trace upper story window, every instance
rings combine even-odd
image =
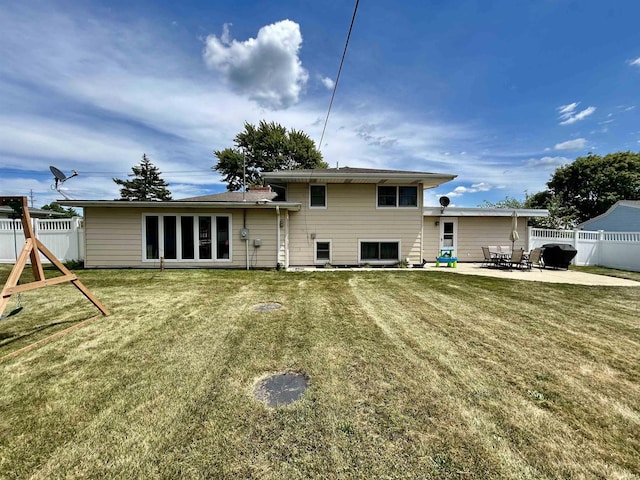
[[[319,208],[326,208],[327,203],[326,202],[326,185],[311,185],[310,188],[310,204],[309,202],[310,207]]]
[[[418,186],[378,186],[377,193],[377,207],[418,207]]]
[[[398,186],[398,206],[403,207],[418,207],[418,200],[417,187],[413,186]]]

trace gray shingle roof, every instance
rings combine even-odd
[[[249,202],[254,202],[264,200],[272,201],[277,195],[275,192],[269,191],[263,191],[259,190],[253,191],[250,190],[243,194],[243,192],[226,192],[201,196],[191,197],[180,199],[175,201],[190,202],[190,201],[197,202],[241,202],[245,200]]]
[[[417,171],[399,170],[379,169],[363,168],[342,167],[338,168],[316,169],[301,169],[291,170],[292,173],[321,175],[329,173],[334,174],[342,173],[345,174],[370,174],[374,175],[387,174],[413,174],[422,175],[426,174],[431,175],[433,173]],[[290,170],[280,170],[282,171],[268,172],[264,173],[282,173]]]

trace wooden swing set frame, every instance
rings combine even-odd
[[[27,197],[16,197],[0,196],[0,206],[11,206],[20,216],[25,239],[24,245],[0,294],[0,315],[2,315],[12,295],[27,291],[58,284],[70,282],[105,316],[110,314],[106,307],[85,287],[75,274],[68,270],[42,242],[35,237],[31,219],[28,208]],[[40,253],[46,257],[63,275],[46,280],[40,257]],[[29,258],[31,262],[31,266],[34,278],[33,282],[17,285]]]

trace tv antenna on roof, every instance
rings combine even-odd
[[[61,188],[65,181],[78,175],[78,173],[76,170],[72,170],[72,174],[68,177],[60,170],[54,166],[49,166],[50,170],[54,177],[54,185],[52,185],[52,188],[62,195],[65,199],[69,200],[71,198],[63,192]]]

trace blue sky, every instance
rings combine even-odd
[[[77,199],[112,199],[120,196],[112,177],[124,178],[145,154],[159,167],[175,198],[224,191],[219,175],[211,169],[216,160],[212,151],[230,146],[245,122],[274,121],[305,132],[318,143],[355,2],[286,0],[272,1],[37,1],[3,2],[0,14],[0,195],[33,195],[35,207],[61,197],[51,189],[50,164],[68,173],[74,168],[80,175],[65,184],[67,194]],[[482,203],[541,191],[556,168],[590,152],[602,154],[623,150],[640,151],[640,2],[632,0],[609,2],[591,0],[401,1],[361,0],[321,152],[331,166],[401,169],[457,174],[457,179],[427,193],[426,203],[435,205],[439,196],[448,195],[456,206],[474,207]]]

